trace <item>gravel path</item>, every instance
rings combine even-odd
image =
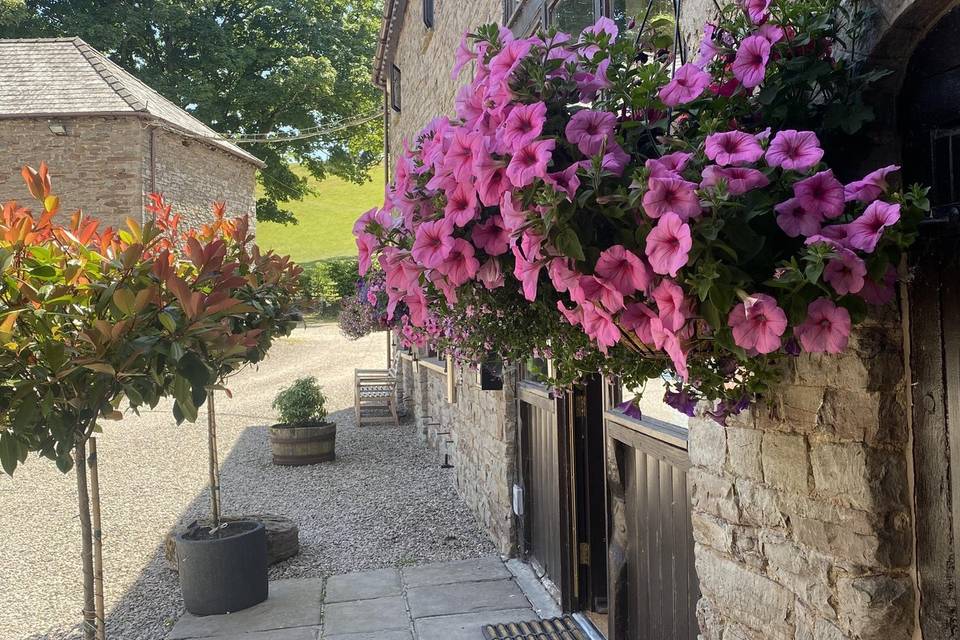
[[[277,345],[259,369],[243,372],[229,383],[235,398],[217,397],[224,512],[272,512],[292,518],[300,525],[301,554],[271,569],[271,578],[313,577],[370,568],[431,562],[493,554],[495,550],[455,492],[452,471],[440,469],[434,453],[418,442],[412,427],[372,426],[357,430],[353,418],[352,369],[383,367],[385,343],[382,333],[353,343],[341,338],[334,324],[300,329]],[[178,581],[162,560],[161,539],[172,526],[206,513],[205,414],[195,424],[176,427],[167,406],[108,426],[99,443],[105,549],[105,576],[109,639],[160,640],[182,611]],[[32,459],[12,478],[0,476],[0,640],[75,638],[82,600],[74,474],[61,475],[50,462]],[[300,375],[316,375],[325,389],[332,416],[338,423],[337,462],[306,467],[276,467],[271,464],[266,425],[275,421],[271,403],[277,390]]]

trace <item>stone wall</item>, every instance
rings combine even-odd
[[[730,421],[726,429],[704,419],[691,420],[690,453],[694,467],[690,473],[697,569],[703,594],[698,610],[704,639],[789,640],[895,639],[912,637],[914,590],[911,568],[913,552],[907,427],[901,329],[895,317],[867,324],[853,336],[849,351],[839,356],[803,356],[797,359],[782,387],[752,411]]]
[[[143,152],[144,195],[154,191],[163,194],[174,210],[182,215],[185,223],[192,227],[210,219],[213,201],[226,201],[228,215],[249,214],[254,222],[256,209],[255,186],[256,166],[233,155],[197,140],[193,140],[159,128],[148,127],[143,130],[141,141]],[[151,163],[155,166],[156,176],[154,181]],[[153,146],[152,161],[150,151],[151,137]]]
[[[517,480],[516,458],[517,424],[514,376],[506,374],[502,391],[481,391],[476,371],[457,367],[455,374],[456,383],[455,403],[447,400],[447,375],[421,366],[415,371],[412,362],[402,360],[400,385],[407,408],[412,414],[422,440],[437,451],[438,464],[446,460],[454,466],[458,491],[502,554],[513,555],[516,549],[516,532],[512,506],[512,486]]]
[[[83,117],[79,118],[55,118],[66,128],[66,135],[58,136],[49,131],[50,119],[0,118],[0,203],[15,199],[35,209],[32,198],[20,174],[21,167],[27,163],[36,169],[44,159],[49,166],[54,193],[60,197],[62,214],[68,214],[81,207],[89,216],[98,218],[108,225],[118,227],[128,216],[140,221],[142,214],[142,186],[140,166],[140,121],[130,117]]]
[[[434,28],[429,30],[423,23],[422,2],[411,0],[406,3],[400,36],[393,61],[402,73],[401,112],[389,110],[389,144],[393,154],[402,149],[403,140],[411,140],[435,115],[453,115],[457,89],[471,79],[472,65],[465,67],[458,81],[451,79],[450,72],[454,63],[454,55],[462,34],[483,24],[502,21],[503,6],[501,0],[473,0],[469,2],[446,0],[435,1]],[[386,67],[389,78],[390,60]]]

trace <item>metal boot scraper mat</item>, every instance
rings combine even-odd
[[[565,617],[539,621],[515,622],[487,625],[483,627],[483,640],[587,640],[587,637],[573,618]]]

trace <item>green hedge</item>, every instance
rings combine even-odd
[[[323,260],[306,266],[301,279],[301,286],[306,298],[310,300],[321,300],[329,304],[339,302],[342,298],[355,295],[358,278],[358,260],[354,257],[343,257]]]

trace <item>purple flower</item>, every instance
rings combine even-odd
[[[693,101],[701,95],[711,81],[710,75],[692,63],[687,63],[680,67],[670,82],[661,88],[658,95],[663,103],[669,107],[673,107]]]
[[[632,399],[616,405],[616,409],[620,411],[627,416],[637,420],[643,419],[642,412]]]
[[[664,395],[663,401],[670,406],[679,412],[691,417],[695,416],[696,399],[691,396],[685,388],[678,391],[673,391],[667,390]]]
[[[770,58],[771,46],[770,41],[760,35],[749,36],[743,40],[737,52],[732,67],[735,78],[741,82],[745,88],[751,89],[761,84],[765,78],[766,66]]]
[[[900,218],[900,205],[888,203],[877,200],[868,206],[862,215],[847,225],[847,243],[852,247],[871,254],[876,248],[885,228],[896,224]]]
[[[616,119],[613,113],[585,109],[575,113],[567,124],[565,131],[566,139],[573,144],[577,145],[580,151],[587,156],[592,156],[598,153],[604,144],[613,136],[616,123]]]

